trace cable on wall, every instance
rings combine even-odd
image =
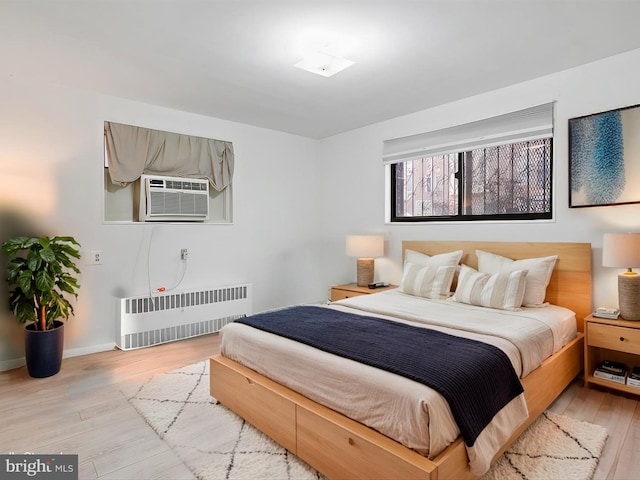
[[[169,288],[165,287],[158,287],[154,289],[152,286],[151,269],[151,254],[155,225],[152,225],[147,249],[147,277],[149,296],[151,298],[155,295],[165,292],[174,290],[178,288],[181,284],[186,274],[187,268],[187,260],[185,259],[181,260],[182,266],[182,271],[180,277],[175,285]]]

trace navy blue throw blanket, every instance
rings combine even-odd
[[[403,376],[428,386],[440,393],[447,400],[467,446],[472,446],[480,433],[493,418],[495,414],[524,390],[506,354],[496,347],[478,341],[458,337],[437,331],[374,317],[356,314],[315,306],[297,306],[280,310],[253,315],[236,321],[325,351]]]

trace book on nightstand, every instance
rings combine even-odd
[[[612,381],[619,383],[625,384],[627,381],[627,366],[621,362],[617,362],[605,360],[594,370],[594,377],[606,379]]]
[[[636,387],[640,387],[640,367],[636,366],[635,365],[627,378],[627,385],[633,386]]]
[[[619,314],[619,309],[613,308],[598,307],[594,313],[593,311],[593,316],[595,317],[611,319],[616,319],[619,317],[620,313]]]

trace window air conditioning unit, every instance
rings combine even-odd
[[[142,175],[139,184],[139,204],[138,221],[144,222],[157,221],[206,221],[209,216],[209,196],[208,191],[209,183],[207,179],[202,179],[149,175]]]

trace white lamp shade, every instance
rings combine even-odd
[[[384,236],[348,235],[346,241],[346,255],[351,257],[364,258],[373,258],[382,256],[384,253]]]
[[[608,267],[629,268],[640,267],[640,233],[609,233],[604,235],[603,240],[603,253],[602,262],[603,266]]]

